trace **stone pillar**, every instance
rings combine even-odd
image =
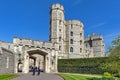
[[[14,57],[14,73],[18,73],[18,69],[17,66],[18,68],[18,63],[17,54],[15,54]]]
[[[39,65],[39,58],[37,56],[35,62],[36,60],[35,65],[36,66],[38,67]]]
[[[27,52],[25,52],[24,59],[23,72],[24,73],[28,73],[29,71],[29,56]]]
[[[56,74],[58,71],[57,67],[58,63],[57,65],[58,61],[58,51],[54,51],[56,52],[55,55],[55,70]]]
[[[44,69],[47,74],[49,72],[48,68],[48,64],[47,55],[45,55],[44,58],[44,68],[46,69]]]
[[[17,73],[18,72],[17,68],[18,64],[18,59],[17,48],[18,50],[17,45],[14,45],[14,53],[15,51],[14,56],[14,73]]]

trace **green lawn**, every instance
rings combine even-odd
[[[94,77],[98,78],[102,78],[103,77],[99,75],[95,75],[85,74],[76,74],[64,73],[60,73],[58,74],[66,80],[90,80]]]
[[[79,74],[65,73],[61,73],[57,74],[59,75],[65,79],[66,80],[120,80],[120,78],[117,78],[105,76],[100,75],[88,74]]]
[[[13,74],[0,74],[0,80],[9,80],[18,76],[19,75]]]

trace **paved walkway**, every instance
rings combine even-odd
[[[38,76],[39,75],[34,75],[33,77],[32,73],[27,73],[29,74],[23,74],[20,76],[16,78],[12,79],[13,80],[65,80],[59,76],[55,74],[42,73]]]

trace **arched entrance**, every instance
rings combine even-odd
[[[43,70],[41,71],[48,72],[50,71],[48,67],[50,60],[49,62],[49,57],[47,56],[49,56],[48,52],[44,51],[40,49],[29,49],[31,50],[26,50],[25,53],[24,57],[24,61],[23,66],[24,64],[23,69],[23,73],[29,73],[27,72],[31,71],[31,67],[34,65],[37,67],[41,66],[39,67]]]

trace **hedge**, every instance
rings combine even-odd
[[[120,60],[119,58],[106,57],[102,57],[100,58],[88,58],[74,59],[59,59],[58,62],[58,72],[64,72],[69,73],[67,72],[72,73],[80,73],[85,74],[83,73],[88,74],[103,74],[104,72],[108,72],[112,74],[117,73],[120,66],[119,67],[119,63],[116,62],[119,62]],[[114,61],[115,62],[117,63],[117,66],[115,69],[110,67],[115,64],[112,64],[110,63]],[[107,65],[109,62],[110,66]]]

